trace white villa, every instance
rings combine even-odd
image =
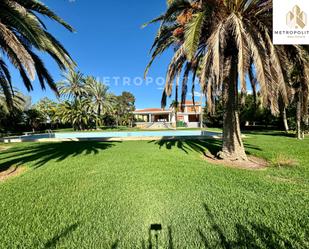
[[[155,108],[147,108],[145,109],[137,110],[133,112],[135,120],[136,120],[135,125],[141,128],[150,128],[148,129],[175,127],[176,125],[176,120],[174,108],[165,109]],[[201,122],[202,108],[201,103],[196,102],[194,106],[193,101],[186,101],[183,107],[183,112],[180,107],[177,113],[177,121],[184,123],[186,127],[191,128],[197,128],[201,127]]]

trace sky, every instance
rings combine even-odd
[[[136,108],[160,107],[161,98],[167,67],[172,55],[171,50],[160,57],[154,64],[150,71],[148,76],[152,78],[152,83],[150,78],[146,81],[142,81],[144,70],[150,58],[149,50],[156,34],[158,28],[158,24],[152,25],[142,29],[143,24],[164,12],[166,8],[166,0],[134,0],[130,1],[124,0],[113,1],[101,0],[43,0],[41,1],[76,29],[76,33],[70,33],[61,26],[54,22],[47,19],[43,19],[48,26],[48,30],[64,45],[78,65],[78,69],[85,75],[91,75],[106,83],[110,87],[110,91],[118,95],[123,91],[127,91],[131,92],[136,96]],[[24,93],[31,96],[33,104],[43,97],[48,97],[52,99],[56,99],[54,93],[48,89],[42,91],[37,80],[34,81],[34,91],[27,93],[16,70],[12,70],[14,85]],[[41,55],[44,61],[55,81],[59,81],[63,78],[62,73],[52,59],[45,55]],[[188,96],[189,100],[193,97]]]

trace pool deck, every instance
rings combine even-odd
[[[199,140],[207,138],[216,139],[221,139],[223,134],[219,133],[211,132],[207,132],[207,135],[202,135],[196,136],[198,135],[186,136],[141,136],[120,137],[104,137],[82,138],[39,138],[37,139],[29,138],[26,136],[8,138],[4,138],[0,139],[0,142],[6,143],[10,143],[33,142],[66,142],[93,141],[99,141],[97,142],[104,141],[141,141],[164,140]]]

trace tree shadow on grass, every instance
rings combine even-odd
[[[287,133],[284,131],[275,131],[267,130],[255,131],[245,130],[244,129],[243,134],[247,135],[245,134],[252,135],[263,135],[279,137],[286,137],[295,138],[296,136],[295,134],[291,133]]]
[[[249,222],[245,224],[237,223],[232,227],[233,232],[232,234],[225,232],[225,225],[218,223],[215,215],[206,204],[202,204],[205,212],[205,221],[203,227],[198,227],[196,233],[193,231],[189,231],[188,237],[195,236],[196,234],[195,242],[195,246],[186,244],[181,245],[177,240],[171,226],[166,226],[162,225],[162,232],[161,230],[157,237],[155,232],[149,228],[148,233],[148,240],[141,239],[141,249],[149,249],[166,248],[170,249],[179,248],[196,248],[196,244],[201,245],[197,248],[213,249],[211,248],[224,249],[238,249],[242,248],[259,249],[291,249],[306,248],[306,238],[301,238],[296,235],[288,234],[290,235],[281,235],[280,232],[271,227],[253,222]],[[121,248],[119,245],[120,240],[118,240],[112,245],[111,249]],[[127,248],[130,248],[130,241],[126,241]],[[165,233],[167,237],[162,234]]]
[[[118,238],[113,244],[112,243],[111,249],[117,249],[118,248],[119,240]]]
[[[215,154],[219,152],[221,148],[222,142],[219,140],[212,139],[206,140],[180,140],[182,139],[176,140],[169,140],[161,139],[163,140],[155,141],[151,141],[149,142],[159,146],[160,149],[165,148],[169,150],[175,149],[179,149],[183,151],[183,152],[187,154],[192,151],[195,151],[201,154],[204,154],[206,150],[207,150],[213,154]]]
[[[68,236],[68,235],[76,230],[79,224],[80,223],[76,223],[69,226],[62,231],[58,234],[45,243],[44,248],[56,248],[57,244],[59,241],[59,240],[64,238]]]
[[[70,157],[75,157],[83,154],[88,155],[92,154],[96,155],[101,151],[108,149],[114,146],[116,142],[63,142],[61,143],[45,143],[35,144],[29,143],[27,147],[25,146],[19,147],[15,147],[1,153],[0,162],[0,172],[5,171],[13,165],[18,166],[24,165],[28,163],[33,163],[34,167],[37,168],[45,165],[48,161],[53,160],[60,162]]]
[[[306,246],[308,242],[306,237],[300,237],[294,234],[287,234],[283,235],[277,230],[264,224],[249,221],[245,224],[238,223],[230,225],[233,231],[232,234],[225,231],[226,224],[221,224],[217,222],[216,214],[211,211],[208,205],[204,203],[202,206],[205,212],[205,219],[202,226],[197,227],[196,231],[188,230],[188,237],[194,236],[195,245],[188,245],[188,243],[181,245],[177,240],[178,233],[174,233],[171,225],[157,224],[153,224],[149,226],[147,239],[140,240],[141,247],[133,246],[133,241],[121,241],[121,239],[116,239],[108,248],[114,249],[123,248],[157,249],[162,248],[174,249],[179,248],[197,248],[196,245],[199,244],[198,248],[213,249],[211,248],[224,249],[249,249],[291,249],[308,248]],[[66,237],[77,228],[78,224],[74,224],[57,235],[45,244],[45,248],[52,248],[56,246],[60,239]],[[183,232],[180,236],[184,236]]]
[[[175,140],[161,139],[163,140],[155,141],[151,141],[149,142],[159,146],[160,149],[165,148],[169,150],[175,149],[179,149],[183,151],[183,152],[187,154],[191,151],[191,152],[194,151],[204,155],[208,151],[213,155],[217,155],[217,154],[222,148],[222,141],[217,139],[207,139],[185,140],[183,139]],[[246,150],[247,149],[261,151],[261,149],[257,147],[247,143],[245,143]],[[248,151],[247,154],[251,154]]]
[[[236,234],[232,240],[225,232],[223,226],[217,223],[215,217],[206,204],[203,204],[207,219],[207,228],[201,229],[197,229],[205,249],[215,248],[232,249],[245,248],[260,249],[264,248],[283,249],[289,248],[290,249],[302,248],[306,248],[305,242],[296,236],[283,237],[280,233],[269,227],[263,224],[258,224],[251,222],[246,225],[237,223],[235,226],[235,232]]]

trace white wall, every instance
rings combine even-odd
[[[177,122],[176,121],[175,113],[172,113],[171,116],[171,122],[173,123]]]

